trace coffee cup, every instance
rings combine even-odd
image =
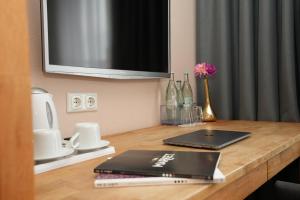
[[[34,157],[37,158],[41,158],[54,156],[60,153],[62,149],[62,143],[61,134],[59,130],[55,129],[37,129],[33,131],[34,135]]]
[[[61,132],[57,129],[36,129],[33,131],[34,135],[34,157],[37,158],[45,158],[59,156],[62,152],[63,150]],[[73,148],[77,148],[79,145],[78,141],[77,144],[75,141],[78,136],[73,136],[70,141],[72,141],[70,143]]]
[[[75,132],[73,137],[78,136],[79,148],[90,148],[98,146],[101,138],[100,131],[100,129],[98,123],[86,122],[80,122],[82,123],[77,123],[75,126]]]

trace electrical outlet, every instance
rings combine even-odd
[[[80,93],[68,93],[67,96],[67,112],[80,112],[84,110],[84,96]]]
[[[97,110],[97,94],[95,93],[68,93],[67,96],[67,112],[84,112]]]
[[[95,93],[87,93],[89,94],[85,94],[85,105],[86,109],[90,111],[95,110],[97,110],[97,94]]]
[[[72,105],[71,105],[73,109],[81,109],[82,107],[82,100],[81,96],[75,96],[73,97],[72,98]]]

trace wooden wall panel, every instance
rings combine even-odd
[[[31,114],[30,91],[29,58],[29,44],[27,10],[27,0],[10,0],[8,1],[0,1],[0,91],[0,199],[6,200],[23,199],[29,200],[33,198],[33,167]]]

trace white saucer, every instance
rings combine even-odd
[[[55,155],[48,156],[44,157],[35,157],[34,160],[37,161],[45,161],[55,159],[61,158],[72,154],[74,153],[74,149],[69,147],[63,147],[61,151]]]
[[[78,148],[76,148],[76,150],[81,151],[85,151],[98,149],[109,145],[111,143],[108,141],[104,140],[100,140],[97,145],[88,147],[80,147],[80,144]]]

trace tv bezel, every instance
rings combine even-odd
[[[61,65],[54,65],[49,63],[49,59],[48,28],[48,23],[47,2],[48,0],[41,0],[42,35],[43,65],[43,70],[47,73],[62,74],[83,76],[94,77],[106,78],[123,79],[142,79],[165,78],[170,78],[171,68],[171,58],[170,35],[170,0],[166,0],[168,1],[168,72],[159,72],[139,71],[127,70],[107,69],[103,69],[92,67],[69,66]]]

